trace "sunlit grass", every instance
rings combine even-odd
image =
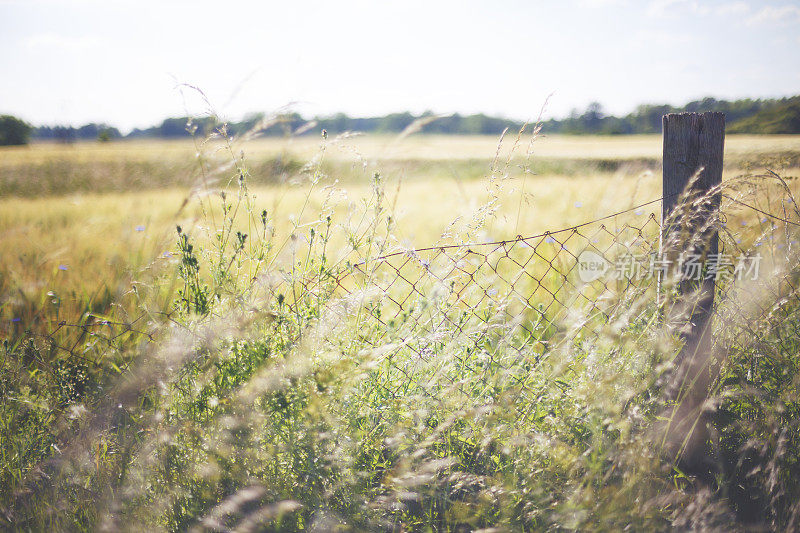
[[[174,251],[175,227],[179,224],[191,231],[202,213],[196,197],[180,210],[188,192],[174,189],[110,194],[81,194],[33,199],[0,199],[0,253],[5,284],[18,288],[17,297],[3,303],[3,319],[23,318],[33,311],[23,309],[40,306],[43,294],[52,291],[62,296],[61,316],[74,317],[76,310],[70,303],[106,289],[116,294],[130,290],[130,282],[141,269],[170,262],[171,258],[163,256]],[[649,175],[643,177],[569,178],[554,176],[531,176],[508,180],[500,194],[502,209],[487,226],[481,238],[492,240],[532,234],[576,224],[658,198],[656,179]],[[471,213],[487,200],[488,193],[484,182],[474,180],[462,181],[453,179],[431,182],[394,180],[386,184],[396,223],[397,246],[413,248],[437,244],[449,230],[454,220],[468,221]],[[266,209],[275,222],[276,234],[285,238],[300,221],[292,219],[306,200],[306,187],[285,185],[252,189],[257,210]],[[306,213],[315,215],[330,197],[335,221],[343,219],[353,204],[357,205],[369,194],[369,186],[346,183],[331,189],[321,184],[310,197]],[[212,196],[203,199],[220,216]],[[644,217],[659,207],[651,204],[641,213]]]
[[[557,164],[571,172],[541,172],[525,157],[473,156],[469,140],[442,139],[443,160],[426,156],[422,147],[381,164],[343,149],[351,158],[286,168],[262,182],[258,158],[248,156],[250,176],[214,161],[205,173],[187,174],[184,188],[166,178],[157,188],[129,186],[125,173],[116,177],[115,192],[97,192],[80,179],[69,193],[0,198],[0,330],[8,339],[2,359],[0,520],[37,529],[120,529],[185,530],[190,527],[292,530],[313,528],[440,530],[501,526],[513,529],[647,530],[735,523],[750,495],[729,497],[725,491],[768,494],[773,482],[793,495],[796,465],[779,429],[796,439],[796,394],[780,380],[796,380],[796,295],[781,280],[796,281],[795,206],[777,180],[764,175],[740,186],[743,199],[792,219],[781,228],[759,213],[726,203],[726,248],[747,247],[759,236],[780,267],[763,280],[767,313],[732,302],[746,326],[733,321],[720,331],[734,336],[720,353],[727,374],[712,392],[730,421],[723,420],[714,459],[722,467],[712,496],[664,447],[656,422],[669,406],[661,388],[677,350],[674,332],[663,326],[652,292],[630,292],[626,281],[593,288],[608,316],[571,299],[576,282],[571,255],[593,240],[592,232],[566,244],[545,237],[511,251],[482,262],[480,255],[445,255],[393,269],[377,255],[406,251],[393,259],[398,266],[424,246],[481,243],[553,231],[628,210],[623,217],[606,219],[605,242],[624,244],[644,226],[640,241],[655,246],[661,177],[640,162],[613,167],[565,160]],[[150,335],[109,336],[124,328],[105,323],[106,318],[126,323],[139,314]],[[770,451],[751,468],[742,442],[749,437]],[[790,505],[775,501],[763,515],[785,523],[792,519]],[[640,147],[600,157],[645,157],[644,138]],[[89,324],[85,327],[48,335],[62,321]],[[740,170],[735,164],[725,175],[732,184]],[[326,146],[326,157],[351,140]],[[78,165],[95,168],[89,156]],[[621,219],[632,225],[619,234]],[[342,286],[336,278],[351,273]]]
[[[213,195],[199,199],[186,189],[172,188],[101,194],[86,191],[38,198],[0,198],[0,222],[3,283],[12,295],[3,303],[2,319],[6,321],[33,316],[50,291],[60,295],[59,317],[77,318],[86,307],[85,302],[107,292],[118,295],[131,290],[130,281],[143,269],[168,263],[174,247],[175,227],[179,223],[190,230],[203,214],[199,202],[214,206]],[[575,176],[524,173],[520,164],[511,164],[497,192],[500,209],[481,230],[481,240],[498,240],[562,229],[660,198],[660,177],[657,173],[632,169]],[[447,239],[459,223],[466,224],[472,213],[487,201],[490,191],[485,181],[452,173],[441,167],[427,179],[422,178],[426,165],[419,166],[410,174],[402,169],[413,164],[402,162],[381,170],[393,216],[398,247],[416,248],[434,245]],[[274,221],[276,234],[286,237],[300,221],[292,219],[306,201],[307,187],[303,177],[287,175],[284,185],[254,186],[253,191],[257,209],[266,209]],[[308,198],[306,213],[317,213],[327,201],[339,220],[369,194],[372,167],[350,166],[356,177],[339,182],[335,174],[322,179]],[[116,157],[142,157],[135,147],[187,156],[185,141],[162,143],[121,143],[110,148],[93,145],[34,147],[30,154],[73,150],[73,156],[90,158],[91,154],[112,154]],[[464,168],[478,177],[489,174],[492,162],[468,162]],[[561,147],[611,143],[610,139],[571,139]],[[639,216],[660,215],[660,205],[654,203],[636,211]],[[427,142],[459,144],[461,151],[471,140],[444,138]],[[638,140],[639,145],[652,145],[651,140]],[[415,156],[425,158],[417,146]],[[607,145],[618,151],[620,145]],[[737,172],[726,172],[732,178]]]

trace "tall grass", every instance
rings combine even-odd
[[[85,329],[65,352],[39,336],[16,335],[3,342],[0,520],[16,530],[401,531],[541,530],[792,529],[798,527],[798,379],[797,208],[788,185],[770,176],[737,180],[725,187],[729,218],[722,235],[727,250],[760,251],[768,259],[758,280],[725,284],[714,323],[716,342],[702,402],[689,405],[693,424],[669,424],[685,397],[670,394],[682,366],[676,301],[611,283],[594,294],[607,314],[576,305],[551,317],[548,327],[519,329],[532,321],[531,306],[512,303],[506,276],[521,269],[471,273],[472,282],[463,287],[463,274],[434,263],[414,271],[415,301],[387,319],[394,288],[386,286],[384,255],[399,251],[413,257],[397,227],[396,192],[367,164],[370,185],[362,197],[337,206],[343,195],[324,158],[343,138],[321,139],[318,154],[298,172],[306,187],[288,224],[279,223],[249,187],[254,171],[223,129],[217,134],[222,150],[201,154],[194,198],[199,220],[175,229],[171,266],[146,269],[125,307],[143,316],[142,332],[113,337]],[[436,245],[481,242],[518,225],[519,217],[504,221],[502,205],[514,154],[498,157],[485,181],[485,202],[448,226]],[[523,269],[551,290],[559,290],[557,278],[546,280],[549,268],[534,262]],[[700,461],[690,462],[683,442],[701,433]],[[787,223],[737,204],[744,202]],[[496,288],[495,300],[480,297]]]

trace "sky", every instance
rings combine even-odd
[[[288,108],[309,116],[344,112],[353,116],[374,116],[392,112],[483,113],[517,119],[563,116],[596,100],[611,114],[625,114],[644,102],[680,104],[706,95],[726,99],[779,97],[800,94],[800,0],[512,0],[474,1],[404,0],[396,2],[356,0],[209,1],[197,0],[0,0],[0,114],[13,114],[37,125],[106,122],[126,130],[158,124],[164,117],[203,113],[209,107],[189,85],[200,88],[216,114],[235,121],[252,112],[273,113]]]

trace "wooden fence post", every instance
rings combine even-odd
[[[712,221],[720,204],[720,193],[707,197],[708,193],[720,185],[722,180],[725,122],[724,113],[709,112],[700,114],[694,113],[668,114],[663,117],[663,190],[662,217],[662,255],[673,262],[677,259],[676,254],[682,252],[687,256],[700,256],[705,267],[718,259],[718,237]],[[712,310],[715,286],[714,277],[699,280],[683,280],[680,285],[681,292],[700,290],[691,317],[692,329],[686,336],[686,346],[683,353],[696,350],[701,341]],[[706,197],[705,201],[692,206],[680,204],[686,193],[699,197]],[[694,244],[679,242],[681,238],[690,239]],[[684,209],[671,219],[677,207]]]
[[[705,268],[696,273],[700,279],[687,279],[687,267],[672,274],[679,276],[679,297],[672,310],[682,327],[683,348],[675,360],[676,368],[667,392],[675,406],[670,416],[671,421],[668,438],[685,467],[696,471],[704,469],[705,445],[708,436],[702,408],[715,375],[711,359],[712,341],[710,322],[713,308],[715,285],[712,268],[719,264],[716,220],[721,198],[719,191],[709,197],[709,192],[722,183],[725,119],[723,113],[698,113],[667,114],[663,118],[663,193],[661,251],[662,257],[673,270],[680,255],[692,257]],[[684,202],[687,193],[697,200]],[[663,279],[662,274],[658,282],[660,291]]]

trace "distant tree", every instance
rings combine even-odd
[[[662,105],[641,105],[625,116],[612,116],[605,113],[600,103],[592,101],[584,111],[574,109],[567,118],[546,120],[542,124],[544,133],[587,134],[653,134],[661,132],[663,115],[667,113],[716,111],[725,112],[730,132],[739,131],[772,133],[797,131],[797,97],[779,100],[758,100],[748,99],[728,101],[708,97],[690,102],[682,106]],[[433,112],[427,111],[418,116],[405,112],[373,117],[350,117],[343,113],[313,118],[314,127],[299,129],[308,122],[296,113],[285,113],[266,123],[260,134],[274,136],[299,134],[306,135],[318,134],[323,128],[331,134],[353,131],[368,133],[399,133],[418,118],[433,116]],[[468,134],[499,135],[506,127],[515,132],[522,126],[522,122],[479,114],[464,116],[456,113],[448,116],[441,116],[423,126],[422,132],[436,134]],[[187,131],[188,117],[167,118],[159,125],[144,129],[133,129],[127,137],[185,137],[191,134]],[[253,129],[266,116],[262,114],[248,115],[240,122],[227,123],[228,134],[240,135]],[[192,119],[190,129],[195,129],[198,136],[207,135],[220,126],[213,117]],[[36,138],[59,138],[66,133],[58,128],[41,127],[36,129]],[[66,134],[82,136],[88,125]]]
[[[379,128],[378,129],[379,132],[398,132],[402,131],[412,123],[414,122],[415,118],[411,113],[406,112],[404,113],[398,113],[390,114],[382,118]]]
[[[22,120],[10,115],[2,115],[0,118],[0,145],[4,146],[19,145],[24,145],[28,143],[33,129],[31,126]]]
[[[122,136],[117,128],[106,125],[100,125],[97,137],[98,142],[108,142],[112,140],[121,138]]]
[[[251,131],[259,125],[265,118],[264,113],[255,113],[253,114],[247,114],[241,122],[228,124],[230,131],[235,135],[242,135]],[[263,127],[258,131],[263,134]]]
[[[731,133],[785,134],[800,134],[800,96],[792,98],[781,100],[779,104],[767,108],[753,115],[728,125],[727,131]]]
[[[606,116],[603,110],[602,105],[598,102],[593,102],[588,105],[584,114],[580,117],[582,124],[584,130],[589,133],[595,133],[600,132],[603,125],[603,120]]]
[[[185,137],[196,135],[203,137],[211,133],[218,124],[215,118],[211,117],[192,118],[188,117],[174,117],[165,119],[156,130],[156,136],[168,138]]]
[[[74,127],[68,126],[54,126],[53,131],[54,139],[59,142],[67,144],[72,144],[75,140],[77,135],[77,131]]]
[[[99,135],[101,129],[100,125],[94,123],[90,123],[85,125],[78,128],[76,134],[77,138],[82,139],[97,139]]]
[[[190,120],[186,117],[180,117],[178,118],[168,118],[164,120],[160,126],[160,136],[165,137],[182,137],[190,135],[187,129]]]
[[[332,133],[341,133],[347,131],[350,127],[350,119],[345,113],[339,113],[335,115],[324,120],[324,124],[328,127],[323,128]]]

